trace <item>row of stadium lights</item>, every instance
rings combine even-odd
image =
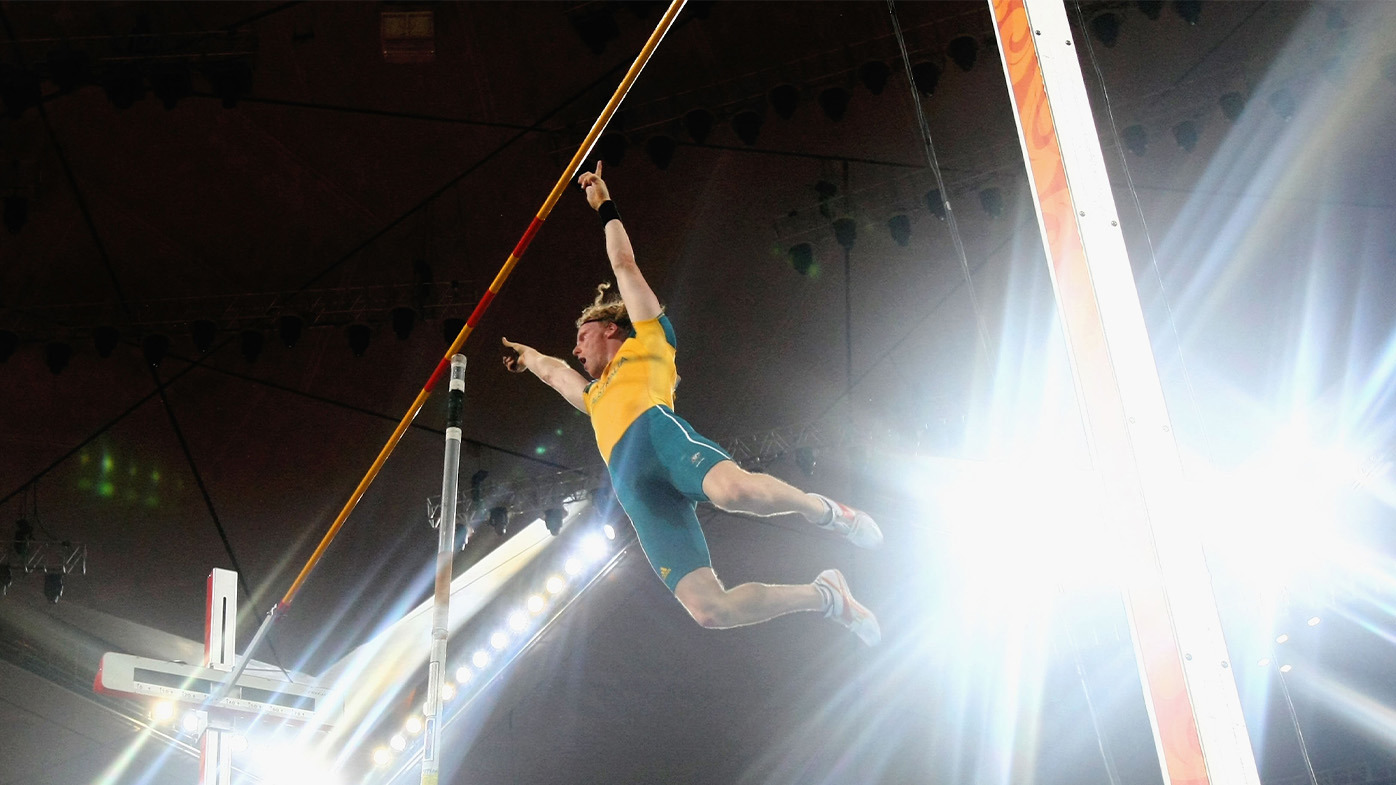
[[[1291,639],[1289,634],[1282,633],[1275,638],[1276,645],[1281,645],[1287,642]],[[1270,657],[1263,657],[1258,660],[1257,664],[1261,667],[1269,667],[1273,661]],[[1288,663],[1280,664],[1278,669],[1281,674],[1289,673],[1293,668],[1292,664]],[[1318,625],[1321,621],[1320,617],[1314,616],[1307,620],[1307,626],[1314,627]]]
[[[465,685],[491,665],[495,658],[491,652],[502,652],[521,634],[528,630],[532,619],[540,614],[548,607],[549,599],[558,597],[566,589],[569,579],[581,575],[587,564],[593,564],[606,556],[608,552],[607,541],[616,539],[616,530],[608,523],[600,534],[592,534],[583,540],[580,557],[567,558],[562,574],[554,574],[545,581],[543,592],[530,595],[525,602],[523,609],[516,610],[507,617],[508,632],[501,629],[490,635],[488,646],[477,649],[466,663],[460,664],[454,672],[455,682],[443,682],[441,694],[443,706],[460,692],[458,685]],[[421,734],[425,727],[424,710],[408,716],[401,731],[394,734],[386,745],[375,748],[370,755],[373,765],[380,767],[387,766],[401,753],[407,749],[410,739]]]

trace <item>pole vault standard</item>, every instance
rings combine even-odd
[[[671,4],[599,116],[534,218],[435,369],[335,519],[311,556],[280,601],[269,610],[237,666],[224,684],[224,690],[236,683],[276,618],[287,610],[301,587],[370,485],[450,365],[452,357],[458,353],[550,214],[561,195],[573,179],[598,138],[683,7],[687,0],[672,0]]]
[[[436,565],[427,696],[424,713],[426,723],[421,781],[422,785],[437,785],[440,767],[441,697],[449,633],[449,612],[456,524],[457,497],[466,357],[458,354],[451,358],[442,482],[442,504],[438,527],[438,547]]]
[[[1062,0],[989,0],[1026,164],[1093,463],[1103,486],[1106,514],[1119,525],[1126,604],[1146,704],[1165,785],[1259,785],[1258,774],[1224,640],[1194,514],[1186,504],[1182,470],[1065,9]]]

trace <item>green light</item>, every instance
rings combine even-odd
[[[108,455],[104,455],[101,460],[101,467],[103,472],[107,473],[111,472],[114,466],[114,460]]]
[[[541,445],[535,448],[535,454],[539,455],[543,455],[547,452],[547,448]]]
[[[563,434],[563,429],[559,428],[555,430],[555,435],[560,436],[564,435]]]
[[[151,472],[150,478],[153,483],[158,484],[160,480],[160,474],[158,470],[156,470]]]
[[[109,481],[103,481],[98,486],[97,493],[103,497],[111,497],[114,493],[114,485]]]

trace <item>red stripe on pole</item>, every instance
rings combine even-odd
[[[516,258],[522,258],[531,242],[534,237],[542,226],[544,219],[536,215],[514,249],[512,255]]]
[[[439,383],[449,365],[446,359],[443,359],[436,367],[424,386],[423,391],[429,393],[433,391],[435,386]]]
[[[472,329],[475,327],[479,319],[487,309],[495,296],[495,292],[486,290],[475,309],[467,320],[467,326]]]

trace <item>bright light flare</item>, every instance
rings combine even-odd
[[[390,763],[393,757],[391,751],[385,747],[379,747],[374,750],[372,754],[372,760],[374,765],[382,767]]]
[[[545,587],[548,593],[554,595],[561,593],[565,586],[564,580],[559,576],[553,576],[547,579]]]
[[[472,672],[465,666],[461,666],[456,670],[455,675],[456,682],[460,684],[465,684],[469,682],[473,676]]]
[[[1288,664],[1280,666],[1280,673],[1289,673],[1292,669],[1292,665]]]
[[[612,525],[606,524],[603,528],[603,532],[607,540],[614,540],[616,537],[616,530]]]
[[[171,722],[175,715],[176,708],[174,702],[162,700],[155,703],[151,710],[151,719],[158,724],[165,724]]]
[[[1285,643],[1289,640],[1289,636],[1286,634],[1281,634],[1275,638],[1276,644],[1281,644]]]
[[[405,737],[401,734],[396,734],[390,738],[389,745],[393,751],[402,752],[406,747],[407,742]]]
[[[531,595],[526,602],[527,609],[530,613],[537,614],[541,612],[545,606],[545,601],[543,597],[539,595]]]
[[[454,683],[447,682],[442,684],[441,689],[441,697],[442,701],[449,701],[455,697],[457,693],[457,689]]]
[[[198,732],[202,723],[200,713],[193,710],[189,710],[184,713],[181,722],[181,726],[185,733],[193,734]]]
[[[1320,617],[1315,616],[1308,619],[1307,623],[1309,627],[1317,626],[1321,621]]]
[[[404,730],[410,735],[418,735],[423,729],[423,722],[421,716],[413,715],[407,719],[404,726]]]
[[[312,782],[318,785],[341,785],[342,779],[329,763],[313,750],[293,742],[269,738],[264,746],[260,741],[254,750],[253,763],[257,775],[265,785],[304,785]]]
[[[508,625],[511,630],[516,633],[522,632],[526,627],[528,622],[527,617],[522,611],[516,611],[509,616]]]
[[[589,560],[594,561],[598,560],[604,557],[607,552],[606,542],[601,535],[593,534],[585,538],[582,544],[582,555]]]
[[[509,636],[505,633],[501,631],[497,631],[491,635],[490,642],[491,646],[496,650],[502,650],[509,644]]]
[[[472,657],[472,662],[477,669],[482,669],[488,666],[490,662],[490,655],[483,650],[477,650]]]

